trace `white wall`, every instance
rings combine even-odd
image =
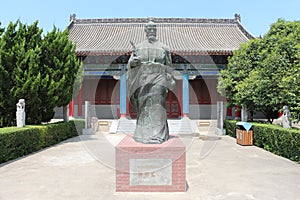
[[[217,106],[216,104],[208,105],[200,105],[194,104],[189,106],[189,118],[194,119],[217,119]],[[226,109],[224,105],[224,112],[226,115]]]

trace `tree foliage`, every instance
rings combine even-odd
[[[3,27],[2,29],[1,26],[1,21],[0,24],[0,37],[4,31]]]
[[[280,19],[276,23],[272,24],[270,29],[266,35],[262,38],[251,39],[247,44],[242,45],[229,60],[228,67],[221,72],[218,88],[219,92],[224,94],[229,100],[231,105],[238,105],[247,106],[250,111],[256,110],[262,112],[270,122],[274,119],[278,117],[278,112],[281,104],[285,104],[289,106],[293,117],[299,120],[300,102],[299,98],[300,86],[299,82],[300,70],[299,62],[300,58],[300,21],[290,22]]]
[[[54,114],[54,108],[57,106],[66,106],[72,97],[72,87],[81,64],[77,59],[75,53],[75,46],[68,39],[68,30],[60,31],[54,27],[52,32],[48,33],[44,36],[42,34],[43,30],[38,27],[37,21],[30,25],[23,24],[19,21],[14,23],[10,23],[0,38],[0,86],[1,90],[0,97],[0,126],[10,126],[15,124],[16,106],[17,101],[22,98],[26,100],[26,123],[31,124],[37,124],[50,121]]]
[[[45,36],[42,43],[42,48],[43,54],[41,58],[42,68],[43,77],[47,77],[47,81],[41,84],[45,84],[44,91],[41,92],[48,96],[47,100],[45,105],[62,106],[67,106],[70,101],[71,101],[73,92],[73,86],[78,72],[80,68],[81,64],[75,55],[75,47],[68,38],[68,30],[62,31],[58,31],[55,26],[52,31]],[[52,118],[51,112],[45,112],[43,119],[47,120]],[[48,109],[45,106],[44,110]],[[50,109],[52,108],[48,106]],[[51,111],[53,112],[53,108]],[[48,89],[47,84],[49,87]]]

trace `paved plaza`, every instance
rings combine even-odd
[[[197,137],[185,137],[181,138],[185,143],[187,151],[187,180],[188,188],[187,192],[169,193],[137,193],[115,192],[115,173],[114,146],[120,142],[125,134],[110,134],[106,132],[92,135],[84,135],[70,139],[62,143],[22,158],[0,165],[0,200],[84,200],[109,200],[113,199],[132,200],[158,200],[162,199],[181,200],[189,199],[194,200],[271,200],[295,200],[300,198],[300,165],[287,159],[280,157],[254,146],[241,146],[237,144],[235,139],[228,136],[218,136],[213,134],[201,135]]]

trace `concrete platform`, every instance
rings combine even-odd
[[[97,199],[148,200],[164,200],[168,199],[175,200],[255,200],[294,200],[300,198],[300,165],[287,159],[275,155],[254,146],[241,146],[237,144],[235,139],[228,136],[217,136],[211,135],[198,138],[183,138],[186,148],[187,163],[186,176],[188,187],[187,192],[167,193],[155,193],[115,192],[114,148],[125,135],[119,134],[98,133],[94,135],[85,135],[71,139],[59,144],[23,158],[0,165],[0,200],[93,200]]]

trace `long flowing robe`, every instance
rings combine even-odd
[[[137,122],[134,137],[135,141],[145,143],[161,143],[168,140],[169,136],[169,130],[167,121],[166,104],[166,99],[168,90],[174,88],[175,84],[175,81],[172,75],[171,68],[171,56],[168,47],[158,41],[150,43],[147,39],[145,41],[138,45],[132,54],[128,64],[128,93],[131,104],[136,109],[137,115]],[[138,57],[141,62],[137,65],[133,61],[135,57]]]

